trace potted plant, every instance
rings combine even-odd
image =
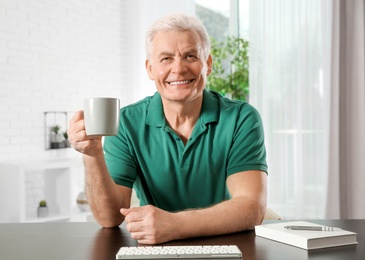
[[[48,217],[48,212],[49,214],[47,204],[45,200],[41,200],[39,203],[39,205],[37,211],[37,216],[40,218]]]
[[[211,52],[213,59],[213,64],[212,73],[207,78],[207,87],[233,99],[248,100],[249,86],[249,68],[248,49],[249,45],[248,41],[238,37],[229,36],[225,41],[221,42],[216,41],[214,38],[211,38]]]
[[[59,125],[55,125],[50,128],[51,132],[50,139],[51,149],[63,148],[64,146],[62,133],[61,135],[59,132],[61,128]]]
[[[67,132],[65,132],[63,133],[64,141],[63,139],[64,145],[64,147],[71,147],[70,143],[68,139],[68,135]]]

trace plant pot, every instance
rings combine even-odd
[[[48,217],[49,213],[49,211],[48,207],[38,207],[37,212],[37,217],[39,218],[43,218]]]
[[[69,141],[68,140],[64,140],[63,143],[65,148],[67,148],[71,147],[71,145]]]
[[[52,133],[50,135],[50,142],[53,143],[58,143],[62,142],[64,138],[62,134],[58,134]]]

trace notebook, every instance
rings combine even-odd
[[[269,239],[308,250],[340,246],[357,244],[357,240],[356,233],[336,227],[332,228],[305,221],[295,221],[287,222],[283,221],[277,223],[260,225],[255,227],[255,232],[257,236]],[[303,227],[304,230],[289,229],[292,226],[296,226]],[[309,229],[305,230],[305,227],[309,227]],[[310,230],[312,229],[319,229],[317,230]]]

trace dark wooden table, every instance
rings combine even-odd
[[[90,222],[78,223],[57,222],[53,223],[10,223],[0,224],[0,260],[27,259],[35,259],[39,260],[48,259],[65,259],[70,260],[75,259],[79,260],[88,259],[102,260],[115,259],[115,254],[121,246],[137,246],[138,244],[135,240],[131,239],[129,234],[124,227],[109,229],[102,228],[96,223]],[[365,220],[309,220],[315,223],[331,226],[340,227],[347,230],[356,232],[359,244],[355,245],[311,251],[308,251],[255,236],[254,231],[243,232],[219,236],[199,238],[169,242],[164,245],[223,245],[234,244],[238,246],[243,253],[243,259],[278,259],[282,260],[289,259],[319,259],[344,260],[365,259]]]

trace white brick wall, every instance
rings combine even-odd
[[[40,201],[45,199],[45,183],[44,176],[43,172],[38,171],[34,171],[32,172],[28,172],[25,176],[25,188],[26,190],[25,195],[26,199],[25,203],[26,209],[26,216],[29,218],[35,218],[37,217],[36,210],[38,206]]]
[[[50,0],[46,1],[38,0],[0,0],[0,162],[14,159],[47,157],[60,153],[76,153],[70,149],[61,149],[65,151],[45,150],[43,111],[67,111],[72,112],[81,108],[83,99],[90,96],[113,96],[121,98],[122,104],[129,103],[129,95],[130,91],[126,91],[125,47],[126,43],[125,1],[115,0]]]
[[[66,111],[70,114],[82,108],[82,99],[92,96],[112,96],[120,98],[122,107],[154,92],[155,88],[148,78],[144,68],[144,37],[146,29],[157,17],[168,13],[179,12],[194,13],[194,0],[174,1],[158,0],[0,0],[0,162],[11,160],[36,160],[70,156],[80,156],[72,149],[59,149],[45,150],[44,111]],[[38,202],[45,197],[45,176],[43,171],[35,170],[27,173],[25,183],[26,217],[35,217]],[[83,187],[83,174],[77,177],[74,171],[72,183],[73,199]]]
[[[44,111],[68,111],[70,116],[75,111],[81,109],[83,99],[92,96],[110,96],[119,97],[123,106],[153,93],[155,88],[148,78],[144,66],[144,36],[147,28],[154,19],[168,13],[182,12],[194,14],[194,0],[174,1],[158,0],[0,0],[0,162],[11,160],[37,160],[70,156],[81,156],[72,149],[59,149],[45,150]],[[45,199],[46,187],[45,172],[40,169],[27,172],[25,180],[25,210],[27,218],[36,217],[36,209],[40,200]],[[71,188],[72,206],[76,206],[74,200],[83,187],[83,172],[77,169],[72,172]],[[0,215],[6,213],[0,211]]]

